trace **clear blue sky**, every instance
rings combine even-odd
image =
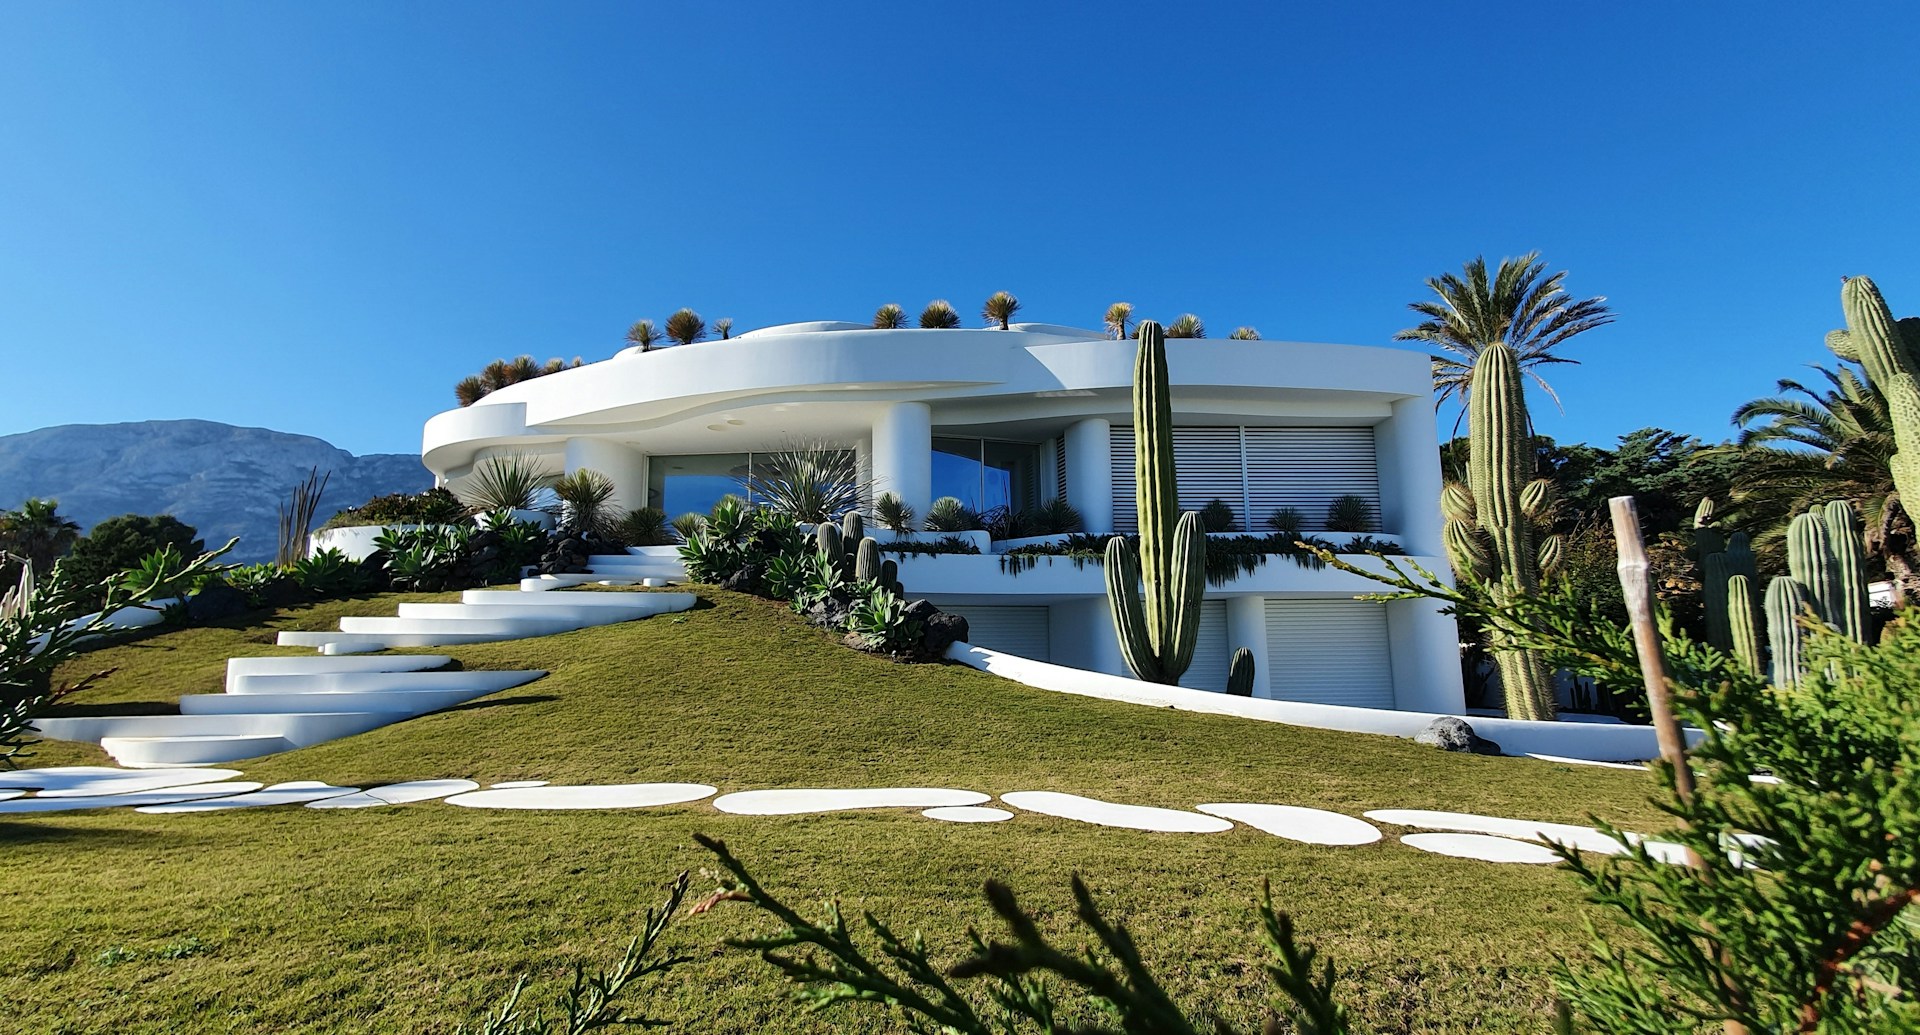
[[[1540,429],[1564,440],[1602,441],[1650,423],[1718,439],[1732,407],[1823,356],[1842,274],[1873,274],[1901,314],[1920,313],[1920,6],[1833,4],[921,4],[23,3],[0,5],[0,434],[60,423],[196,417],[319,435],[355,452],[416,450],[421,421],[451,404],[451,383],[497,356],[609,356],[630,321],[687,305],[746,327],[812,318],[866,319],[878,303],[950,298],[968,314],[994,289],[1014,290],[1031,319],[1091,325],[1114,299],[1162,319],[1193,310],[1218,334],[1248,323],[1270,338],[1385,344],[1428,278],[1474,256],[1542,251],[1576,293],[1608,295],[1621,318],[1568,350],[1586,363],[1554,374],[1568,413],[1535,403]]]

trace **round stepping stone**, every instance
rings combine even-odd
[[[1627,850],[1625,845],[1591,827],[1567,824],[1518,820],[1444,811],[1387,809],[1364,812],[1367,818],[1392,825],[1421,827],[1437,830],[1470,832],[1531,841],[1552,841],[1587,852],[1608,855],[1624,854]]]
[[[18,790],[0,790],[0,801],[23,796],[26,792]]]
[[[530,810],[568,810],[642,808],[699,801],[715,793],[716,788],[701,784],[679,783],[641,783],[614,785],[572,785],[496,788],[455,795],[444,800],[451,804],[471,808]]]
[[[206,783],[182,788],[164,788],[109,795],[18,798],[0,802],[0,813],[39,813],[157,805],[242,794],[259,790],[263,785],[256,782]]]
[[[730,814],[772,816],[883,808],[908,808],[919,809],[973,806],[992,801],[989,795],[971,791],[940,788],[867,788],[845,789],[791,788],[730,793],[715,800],[714,808]]]
[[[260,790],[232,797],[145,806],[136,810],[144,813],[159,814],[201,812],[297,804],[354,793],[361,789],[354,787],[338,787],[317,781],[294,781],[273,785]]]
[[[548,786],[550,782],[542,780],[526,780],[524,781],[508,781],[489,785],[493,789],[505,789],[539,787]]]
[[[1469,833],[1428,833],[1404,835],[1400,839],[1403,843],[1424,851],[1455,857],[1495,862],[1543,865],[1560,862],[1560,858],[1543,846],[1503,837]]]
[[[1334,846],[1349,846],[1373,843],[1381,839],[1381,831],[1364,821],[1338,813],[1305,807],[1254,803],[1209,803],[1196,806],[1197,811],[1242,823],[1278,837],[1310,844]]]
[[[997,808],[977,806],[946,806],[926,809],[920,814],[928,818],[947,822],[966,823],[990,823],[1010,820],[1014,814],[1009,811]]]
[[[320,809],[364,808],[397,805],[430,800],[480,789],[478,782],[460,779],[403,782],[374,788],[355,794],[349,794],[307,803],[307,808]]]
[[[1224,819],[1181,810],[1121,804],[1060,792],[1032,791],[1001,794],[1001,800],[1022,810],[1100,825],[1155,832],[1214,833],[1230,830],[1234,824]]]
[[[21,770],[0,774],[0,788],[38,790],[41,797],[89,796],[133,792],[214,782],[241,775],[239,770],[200,768],[123,769],[114,767],[79,766]]]
[[[1557,763],[1591,766],[1644,773],[1648,771],[1646,765],[1594,760],[1537,753],[1527,753],[1527,757]]]

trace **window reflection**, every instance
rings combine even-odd
[[[745,453],[726,454],[674,455],[654,455],[648,461],[648,503],[664,511],[670,519],[689,512],[705,514],[725,495],[746,496],[742,483],[748,472],[749,455]]]

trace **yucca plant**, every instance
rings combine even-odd
[[[1223,500],[1216,498],[1200,508],[1199,515],[1203,527],[1208,533],[1232,531],[1236,518],[1233,508]]]
[[[1304,514],[1299,508],[1292,506],[1283,506],[1275,510],[1267,519],[1267,526],[1274,531],[1292,536],[1298,536],[1304,526]]]
[[[556,480],[551,488],[561,504],[563,520],[567,526],[583,534],[598,538],[610,535],[618,517],[610,504],[616,492],[613,481],[606,474],[587,468],[580,468]]]
[[[721,318],[714,321],[713,330],[718,333],[721,340],[730,340],[731,332],[735,321],[731,318]]]
[[[894,302],[880,306],[875,312],[872,323],[873,327],[877,329],[898,329],[906,326],[906,316],[902,307]]]
[[[1340,532],[1364,532],[1373,530],[1374,510],[1372,503],[1364,497],[1352,493],[1335,498],[1329,505],[1326,521],[1326,530]]]
[[[631,325],[626,335],[626,341],[632,346],[637,347],[643,352],[650,351],[659,345],[662,337],[651,319],[641,319]]]
[[[1206,337],[1204,323],[1197,315],[1187,312],[1165,326],[1165,338],[1185,338],[1198,339]]]
[[[1129,337],[1131,322],[1134,308],[1132,304],[1127,302],[1117,302],[1109,305],[1104,318],[1104,328],[1115,340],[1123,340]]]
[[[869,485],[860,478],[856,453],[824,444],[795,446],[764,456],[756,453],[754,466],[745,484],[752,498],[775,511],[791,515],[795,520],[811,523],[830,521],[849,511],[858,509],[868,498]]]
[[[983,305],[982,316],[990,323],[997,323],[1000,329],[1005,330],[1010,329],[1010,319],[1021,307],[1017,298],[1009,292],[999,290],[989,297]]]
[[[895,493],[887,492],[881,494],[876,500],[874,506],[874,516],[878,523],[891,531],[899,533],[909,533],[913,531],[916,515],[914,509]]]
[[[949,496],[936,500],[930,505],[925,522],[925,530],[937,532],[957,532],[978,530],[981,526],[980,516],[957,498]]]
[[[959,328],[961,321],[959,315],[950,303],[945,300],[935,300],[925,307],[919,318],[919,326],[924,329],[950,329]]]
[[[461,407],[471,406],[490,393],[483,379],[477,375],[471,375],[456,383],[455,392],[458,403]]]
[[[1062,496],[1057,496],[1038,507],[1032,522],[1040,534],[1053,535],[1080,532],[1083,527],[1082,515]]]
[[[1232,340],[1260,340],[1260,336],[1256,328],[1249,326],[1242,326],[1234,329],[1228,337]]]
[[[687,512],[673,519],[669,526],[682,542],[689,542],[697,535],[704,531],[706,524],[705,516],[695,512]]]
[[[677,344],[686,345],[704,340],[707,333],[706,323],[697,313],[689,308],[682,308],[671,314],[666,323],[666,335]]]
[[[550,483],[538,458],[523,453],[486,458],[475,466],[466,486],[456,492],[472,513],[482,513],[501,509],[516,510],[534,510],[539,492]]]
[[[643,506],[631,510],[620,520],[614,530],[614,537],[628,546],[651,546],[666,545],[670,542],[669,527],[664,511],[657,507]]]

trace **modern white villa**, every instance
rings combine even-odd
[[[894,492],[922,516],[937,497],[955,496],[974,510],[1033,507],[1061,495],[1079,511],[1087,533],[1129,532],[1134,524],[1131,380],[1135,343],[1083,329],[1032,323],[1001,329],[876,329],[851,323],[821,322],[775,326],[720,340],[620,355],[500,389],[468,407],[441,412],[424,425],[423,460],[443,484],[457,485],[487,457],[514,454],[544,457],[555,473],[588,467],[613,478],[620,507],[659,506],[670,516],[707,509],[770,452],[822,443],[855,451],[876,492]],[[1371,503],[1375,535],[1437,571],[1445,571],[1431,375],[1426,355],[1402,349],[1256,340],[1169,339],[1179,489],[1183,508],[1198,509],[1217,499],[1233,510],[1235,533],[1267,534],[1267,517],[1284,506],[1303,514],[1302,532],[1315,533],[1335,499],[1356,494]],[[1244,646],[1258,659],[1255,697],[1447,713],[1464,708],[1455,622],[1426,601],[1357,601],[1376,585],[1331,569],[1313,570],[1278,556],[1206,594],[1199,648],[1183,686],[1222,691],[1231,654]],[[1109,619],[1100,565],[1040,556],[1031,567],[1005,564],[998,541],[978,555],[906,556],[898,562],[906,592],[968,617],[974,644],[1042,661],[1125,675]]]

